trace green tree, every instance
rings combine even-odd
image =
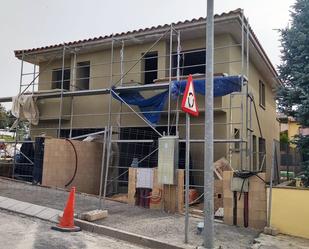
[[[6,111],[4,107],[0,105],[0,129],[5,129],[7,127],[8,123],[8,116]]]
[[[8,111],[0,104],[0,129],[6,129],[8,127],[10,128],[13,124],[15,119],[17,119],[10,113],[12,112]]]
[[[278,92],[278,99],[280,111],[295,118],[300,125],[304,127],[309,127],[309,0],[296,0],[296,3],[292,6],[290,27],[281,30],[282,62],[279,68],[279,72],[283,85]],[[302,163],[306,179],[306,184],[309,185],[309,136],[299,136],[294,140],[303,156],[303,161]]]

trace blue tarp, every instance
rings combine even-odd
[[[161,112],[163,110],[166,100],[168,96],[168,91],[163,92],[147,99],[144,98],[139,92],[139,91],[134,90],[130,90],[126,92],[122,92],[118,94],[126,103],[130,105],[134,105],[138,106],[141,111],[142,111],[144,116],[147,120],[153,124],[157,124],[158,123],[160,118]],[[112,94],[114,98],[120,100],[118,101],[123,101],[114,94]]]
[[[161,111],[163,111],[168,95],[168,90],[154,96],[146,99],[142,96],[138,90],[130,90],[124,91],[118,94],[127,104],[131,105],[135,105],[139,107],[143,114],[146,119],[153,124],[157,124],[160,119]],[[241,76],[221,76],[219,77],[214,77],[214,97],[218,97],[227,95],[233,92],[237,92],[241,91]],[[187,80],[180,81],[173,81],[171,87],[171,96],[175,99],[184,92],[186,86]],[[193,80],[194,88],[195,92],[199,94],[205,95],[205,79],[201,79],[199,80]],[[120,101],[123,101],[114,94],[113,95],[114,98]]]
[[[221,76],[219,77],[214,77],[214,97],[218,97],[227,95],[233,92],[236,92],[241,91],[241,76]],[[177,98],[179,94],[183,94],[184,93],[187,82],[187,80],[184,80],[180,81],[175,81],[172,83],[171,90],[171,95],[175,98]],[[205,95],[205,79],[199,79],[197,80],[193,80],[194,87],[195,93],[202,94],[200,95]]]

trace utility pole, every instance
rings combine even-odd
[[[213,69],[214,45],[214,0],[207,0],[207,8],[206,31],[206,70],[205,91],[206,89],[205,98],[205,113],[204,150],[204,234],[203,232],[204,240],[204,247],[210,249],[214,248],[214,211],[214,202],[213,198],[214,194],[213,163],[213,114],[213,75],[214,67]]]

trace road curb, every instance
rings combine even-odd
[[[174,245],[145,236],[136,234],[122,230],[86,221],[74,218],[75,224],[83,230],[94,233],[107,236],[124,241],[138,245],[143,246],[150,248],[178,249],[191,248],[189,247],[183,247]],[[6,197],[2,197],[0,201],[0,210],[4,210],[13,213],[39,219],[50,222],[54,223],[58,223],[58,217],[61,212],[60,210],[52,209],[47,207],[20,201]],[[17,209],[16,206],[24,206],[24,209]],[[35,212],[28,212],[32,208],[36,208]],[[10,205],[1,205],[4,203]],[[41,215],[44,213],[46,215]],[[27,205],[24,204],[31,204]]]
[[[104,235],[118,239],[132,243],[150,248],[154,248],[175,249],[184,249],[184,247],[173,245],[148,237],[141,235],[139,235],[121,230],[114,228],[109,227],[85,221],[79,219],[75,219],[75,224],[81,228],[83,230],[99,234]]]

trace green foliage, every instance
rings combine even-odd
[[[284,85],[278,90],[278,96],[279,110],[287,115],[295,118],[299,124],[305,127],[309,127],[309,0],[297,0],[292,8],[291,15],[292,18],[290,27],[281,30],[282,59],[282,63],[279,68],[280,77]],[[304,136],[299,136],[295,141],[303,156],[303,167],[307,179],[307,183],[309,183],[309,138]]]
[[[289,140],[288,134],[284,133],[281,133],[280,136],[280,143],[287,144],[289,144],[290,141]]]
[[[11,124],[12,126],[11,118],[11,114],[7,111],[6,111],[4,107],[0,105],[0,129],[4,129],[8,127],[10,127]]]

